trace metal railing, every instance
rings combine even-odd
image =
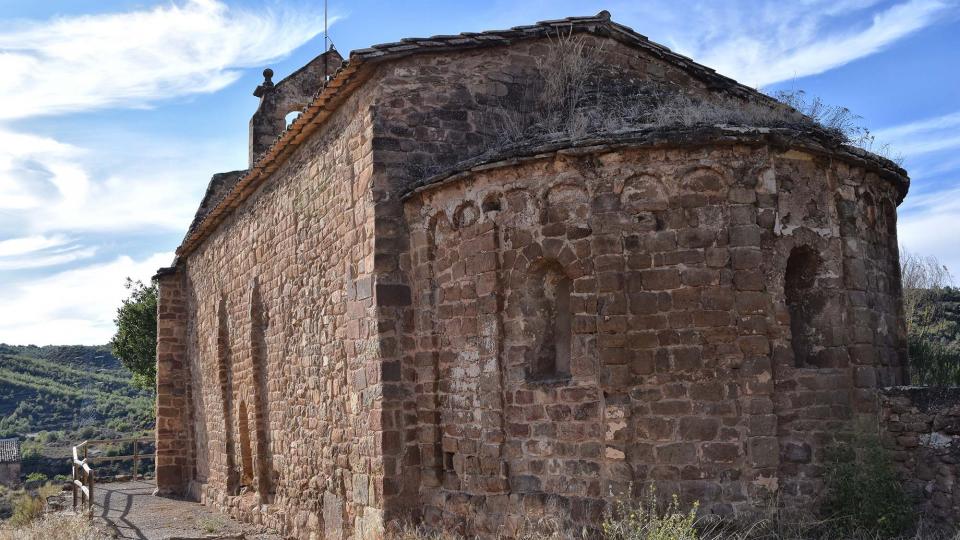
[[[137,480],[140,460],[155,458],[155,454],[144,454],[139,452],[141,442],[153,442],[153,437],[134,437],[136,438],[88,440],[73,447],[72,478],[73,508],[76,513],[79,504],[82,510],[86,510],[88,516],[92,516],[93,510],[95,475],[90,465],[95,463],[133,460],[133,470],[132,479]],[[116,444],[119,443],[132,443],[133,454],[108,456],[88,456],[88,451],[91,446],[99,444]]]

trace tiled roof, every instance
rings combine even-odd
[[[20,462],[20,449],[19,440],[16,438],[11,438],[9,439],[0,439],[0,463]]]

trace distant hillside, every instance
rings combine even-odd
[[[131,376],[110,353],[107,346],[13,346],[0,343],[0,437],[20,435],[42,431],[73,431],[89,426],[124,432],[149,428],[153,425],[153,398],[151,394],[135,388],[131,382]]]

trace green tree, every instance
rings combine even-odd
[[[117,331],[111,342],[112,352],[133,375],[134,384],[142,388],[154,388],[156,379],[156,365],[155,361],[157,317],[157,286],[155,282],[148,285],[127,278],[125,287],[131,292],[118,309],[115,321]]]

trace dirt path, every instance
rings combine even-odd
[[[280,540],[281,537],[250,525],[242,524],[199,503],[152,496],[156,484],[145,481],[97,484],[94,494],[95,506],[94,513],[96,525],[115,538],[138,540],[154,540],[215,538],[257,540]]]

